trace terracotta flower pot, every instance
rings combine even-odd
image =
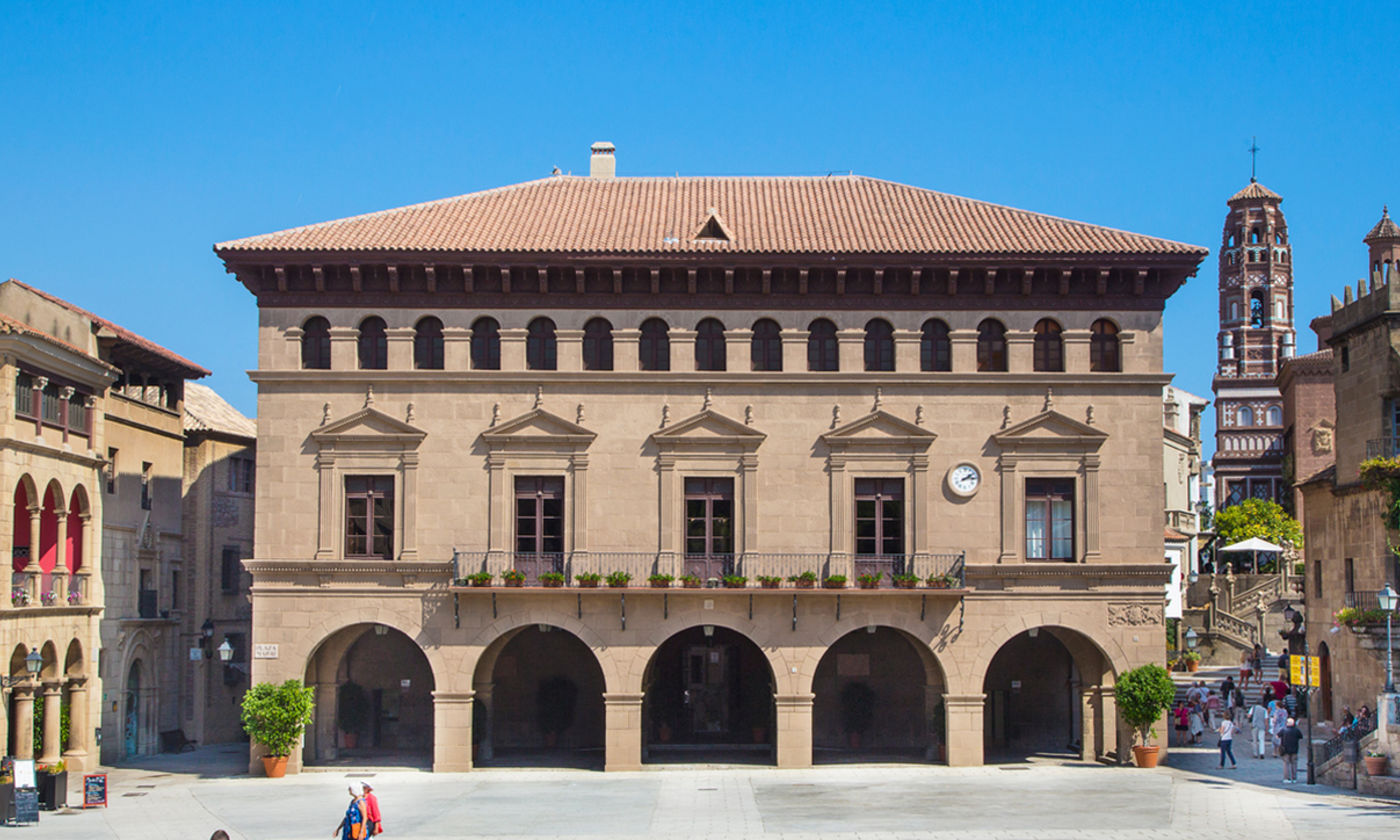
[[[1387,775],[1387,770],[1388,758],[1385,756],[1365,756],[1363,759],[1368,776],[1383,776]]]
[[[917,582],[912,580],[894,580],[894,587],[900,589],[914,589]]]
[[[515,588],[520,588],[525,584],[523,579],[510,578],[505,580],[505,586]]]
[[[1138,767],[1148,769],[1154,768],[1158,766],[1160,751],[1159,746],[1134,746],[1133,751],[1134,757]]]
[[[579,579],[575,578],[575,585],[581,588],[597,588],[599,584],[598,580],[586,579]]]
[[[541,585],[546,588],[562,588],[564,581],[555,579],[541,579]]]
[[[811,589],[815,587],[816,581],[809,579],[800,579],[793,581],[795,588],[804,589]]]
[[[269,778],[281,778],[285,776],[288,760],[288,756],[264,756],[262,759],[265,771],[265,775]]]
[[[776,589],[780,587],[780,581],[760,581],[761,588],[768,589]]]
[[[650,580],[649,584],[651,588],[670,588],[671,584],[671,581],[661,580]]]
[[[685,581],[682,581],[682,587],[686,589],[697,589],[701,588],[701,581],[697,580],[689,580]]]
[[[1186,663],[1187,671],[1191,673],[1197,672],[1199,668],[1199,661],[1188,660]]]

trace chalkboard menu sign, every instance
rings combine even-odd
[[[39,823],[39,801],[37,788],[16,788],[14,792],[15,814],[15,822],[19,825]]]
[[[107,774],[93,774],[83,776],[83,808],[107,806]]]

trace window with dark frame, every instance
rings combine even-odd
[[[830,372],[839,370],[839,351],[835,324],[828,319],[816,319],[808,327],[808,371]]]
[[[228,461],[228,469],[229,481],[228,488],[230,492],[242,494],[252,494],[254,487],[254,461],[250,458],[239,456],[231,456]]]
[[[1344,558],[1344,581],[1346,601],[1346,606],[1357,606],[1355,603],[1355,571],[1353,558]]]
[[[1091,326],[1090,349],[1090,371],[1095,372],[1121,372],[1121,353],[1117,326],[1106,319],[1098,319]]]
[[[414,343],[414,369],[425,370],[444,370],[444,351],[443,324],[439,318],[428,316],[419,320],[415,326]]]
[[[1320,558],[1315,557],[1311,559],[1313,571],[1314,585],[1314,597],[1321,598],[1323,594],[1323,570]]]
[[[859,556],[899,556],[904,554],[904,527],[905,519],[903,478],[865,478],[855,480],[855,553]]]
[[[220,577],[221,591],[226,594],[238,592],[241,587],[241,555],[242,551],[239,546],[223,546],[221,557]]]
[[[153,465],[151,462],[143,462],[141,472],[141,485],[140,506],[142,510],[152,510],[151,476]]]
[[[117,463],[118,449],[114,447],[109,447],[107,451],[107,462],[104,466],[104,473],[106,485],[106,491],[109,495],[115,493],[116,487]]]
[[[346,558],[372,558],[392,559],[394,531],[394,480],[392,476],[347,476],[345,480],[346,496],[345,553]]]
[[[1074,557],[1074,479],[1027,479],[1025,493],[1025,555],[1027,560],[1049,560],[1072,561]]]
[[[694,557],[721,557],[734,554],[733,520],[734,516],[734,486],[732,478],[715,478],[689,477],[684,481],[686,528],[686,555]]]
[[[779,325],[771,319],[764,318],[754,323],[751,340],[751,370],[756,371],[783,371],[783,365],[781,335]]]
[[[978,329],[977,354],[977,368],[979,372],[1003,372],[1007,370],[1007,349],[1004,325],[992,318],[980,322]]]
[[[921,370],[927,372],[947,372],[952,370],[950,334],[948,325],[940,319],[930,319],[923,324],[920,344]]]
[[[494,318],[482,317],[473,322],[471,342],[471,365],[473,370],[499,370],[501,363],[499,324]]]
[[[726,346],[723,323],[713,318],[705,318],[697,325],[695,349],[695,363],[697,371],[723,371],[727,370]]]
[[[371,316],[361,322],[357,341],[359,364],[360,369],[369,370],[387,370],[387,337],[385,320],[377,316]]]
[[[557,345],[555,324],[550,318],[540,317],[532,320],[527,326],[526,351],[527,370],[557,370]]]
[[[1062,330],[1059,324],[1051,319],[1043,319],[1035,323],[1033,343],[1033,367],[1036,372],[1062,372],[1064,367]]]
[[[639,344],[639,365],[642,371],[670,371],[669,327],[663,319],[651,318],[643,322],[641,326]]]
[[[562,477],[538,477],[518,476],[515,480],[516,519],[515,526],[515,549],[517,553],[534,555],[543,554],[553,555],[562,554],[564,549],[564,522],[563,518],[564,482]]]
[[[309,319],[303,324],[301,342],[302,369],[331,369],[331,347],[328,319],[317,316]]]
[[[614,360],[613,329],[612,324],[604,318],[592,318],[584,324],[582,352],[584,369],[592,371],[610,371],[614,369]]]
[[[882,319],[873,319],[865,325],[864,350],[864,370],[869,371],[895,371],[893,329],[889,322]]]

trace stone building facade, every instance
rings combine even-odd
[[[253,682],[302,678],[317,689],[318,720],[291,767],[353,754],[400,753],[448,771],[501,761],[593,762],[610,770],[722,754],[799,767],[842,754],[916,756],[963,765],[1043,749],[1122,758],[1128,737],[1113,708],[1114,675],[1163,656],[1162,421],[1162,306],[1205,256],[1202,249],[866,178],[615,178],[611,145],[597,144],[589,177],[558,176],[432,203],[223,243],[215,251],[258,301],[259,323],[257,486],[253,576]],[[801,575],[847,578],[845,588],[799,588]],[[610,572],[631,575],[627,588],[589,585]]]

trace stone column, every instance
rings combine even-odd
[[[626,693],[608,692],[604,694],[605,710],[605,771],[641,770],[641,744],[642,740],[641,713],[643,697],[642,693]]]
[[[473,692],[456,692],[434,691],[432,695],[434,707],[434,772],[458,772],[470,770],[473,766],[472,741]]]
[[[670,371],[675,372],[689,372],[695,370],[695,345],[697,334],[694,330],[671,328],[668,332],[670,351]]]
[[[68,749],[63,752],[63,759],[69,770],[81,772],[89,768],[88,761],[93,733],[89,721],[89,702],[85,677],[73,677],[68,680],[70,719],[70,732]]]
[[[1034,333],[1015,331],[1008,329],[1006,333],[1007,353],[1007,370],[1011,372],[1032,372],[1034,367],[1033,350]]]
[[[494,739],[493,735],[494,725],[493,683],[476,683],[473,687],[474,702],[482,705],[484,712],[484,723],[483,732],[479,734],[478,742],[480,746],[480,759],[490,759],[494,757]]]
[[[635,371],[640,369],[639,344],[641,333],[640,329],[614,329],[613,337],[614,369],[618,371]]]
[[[394,327],[385,329],[387,352],[387,370],[411,370],[415,368],[414,349],[414,340],[416,333],[416,329],[409,327]]]
[[[808,370],[807,345],[809,334],[808,330],[784,329],[780,334],[782,346],[783,368],[784,372],[803,372]]]
[[[1081,759],[1085,761],[1093,761],[1103,754],[1102,731],[1100,725],[1102,713],[1100,686],[1087,686],[1080,691],[1081,713]]]
[[[333,327],[328,330],[331,346],[331,368],[338,370],[353,370],[358,369],[358,360],[357,343],[359,332],[357,328],[351,327]]]
[[[503,328],[499,330],[500,348],[500,369],[504,371],[524,371],[526,367],[526,340],[529,331],[524,328]]]
[[[838,343],[838,367],[841,372],[856,372],[864,370],[864,343],[865,331],[861,329],[838,329],[836,334]]]
[[[16,686],[13,690],[13,723],[14,757],[18,759],[33,759],[33,709],[35,684],[27,681]]]
[[[895,370],[902,373],[916,372],[921,370],[921,344],[922,332],[914,330],[901,330],[895,329],[893,335],[895,350]]]
[[[62,685],[57,681],[45,681],[42,687],[44,717],[43,724],[41,761],[47,763],[56,763],[62,758],[61,725]]]
[[[444,355],[444,370],[466,370],[470,368],[470,348],[472,331],[468,328],[456,327],[443,327]]]
[[[983,764],[983,722],[985,694],[965,695],[944,694],[944,699],[947,721],[947,758],[949,766],[979,766]]]
[[[746,372],[752,370],[752,329],[729,329],[724,332],[726,346],[726,369],[730,372]]]
[[[561,371],[580,371],[584,369],[582,353],[584,330],[556,329],[557,369]]]
[[[812,733],[812,714],[815,694],[810,693],[797,694],[775,694],[776,724],[775,736],[777,765],[781,768],[806,768],[812,765],[813,738]]]
[[[308,731],[305,745],[306,753],[313,761],[326,761],[335,760],[338,756],[338,731],[335,723],[337,700],[337,684],[333,681],[319,681],[314,684],[314,701],[315,716],[312,724]]]

